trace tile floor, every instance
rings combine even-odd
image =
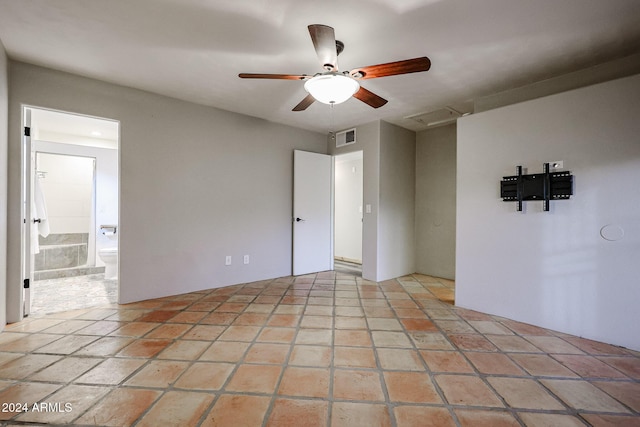
[[[32,318],[6,327],[0,338],[0,422],[10,426],[30,424],[125,426],[316,426],[331,427],[386,426],[405,427],[492,426],[640,426],[640,353],[452,306],[454,283],[418,274],[375,284],[349,274],[325,272],[312,275],[282,278],[118,306],[114,304]]]
[[[116,303],[118,295],[118,280],[104,280],[104,273],[79,276],[32,281],[32,299],[31,312],[30,316],[39,316],[56,312],[73,310]]]
[[[334,270],[339,273],[343,273],[348,274],[359,277],[363,276],[362,275],[362,264],[352,262],[339,259],[334,259]]]

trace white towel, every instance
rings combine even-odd
[[[46,204],[46,200],[40,186],[39,178],[36,176],[34,179],[34,191],[32,195],[32,204],[31,206],[33,219],[40,219],[40,222],[32,223],[31,237],[32,243],[32,253],[35,254],[39,253],[39,235],[46,237],[48,236],[50,232]]]

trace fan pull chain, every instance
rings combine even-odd
[[[335,140],[335,136],[334,113],[334,104],[333,102],[329,104],[330,106],[330,135],[332,140]]]

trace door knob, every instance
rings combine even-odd
[[[298,217],[295,218],[296,222],[305,222],[305,220]]]

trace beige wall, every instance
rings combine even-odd
[[[6,312],[7,262],[6,252],[7,244],[6,234],[7,226],[7,207],[5,203],[7,199],[7,152],[8,130],[8,62],[4,47],[0,40],[0,332],[6,323]]]
[[[324,135],[213,108],[201,106],[145,92],[21,63],[10,62],[11,91],[9,117],[9,277],[12,283],[20,279],[20,105],[24,104],[120,120],[120,302],[127,302],[291,274],[291,229],[293,149],[326,153],[326,139]],[[9,294],[8,313],[13,321],[19,319],[17,290]],[[235,261],[231,266],[224,266],[225,255],[231,255]],[[239,262],[244,254],[250,255],[251,262],[248,266]]]
[[[637,139],[640,134],[640,74],[484,112],[458,119],[456,305],[587,338],[640,350],[640,313],[638,309],[640,266],[638,259],[640,244],[640,144]],[[551,201],[548,213],[543,210],[541,201],[525,201],[523,211],[517,213],[515,203],[500,200],[500,179],[515,174],[515,166],[522,165],[529,174],[542,172],[543,162],[564,161],[564,169],[574,174],[574,193],[570,200]]]
[[[417,133],[416,157],[416,272],[429,275],[451,279],[455,278],[456,201],[456,200],[456,123],[423,131]]]
[[[415,168],[416,134],[412,131],[384,122],[380,122],[381,129],[380,136],[380,188],[378,238],[378,281],[386,280],[415,272]]]

